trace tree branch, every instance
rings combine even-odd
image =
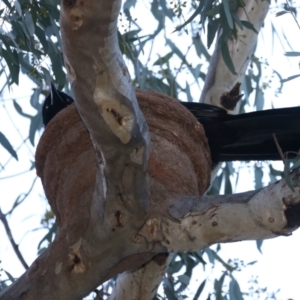
[[[1,208],[0,209],[0,219],[2,222],[4,226],[6,233],[13,248],[13,249],[21,263],[26,270],[30,268],[29,267],[26,262],[19,249],[19,248],[14,239],[8,223],[5,214],[3,214]]]
[[[165,253],[163,253],[155,256],[147,263],[137,270],[129,271],[122,274],[118,276],[116,284],[114,289],[108,300],[116,300],[120,299],[125,300],[130,300],[134,299],[145,300],[153,299],[155,296],[158,288],[164,276],[166,270],[170,261],[169,257],[172,256]]]
[[[116,210],[114,198],[116,193],[122,194],[123,199],[127,198],[126,203],[134,213],[138,211],[143,215],[148,204],[147,194],[146,171],[148,160],[150,139],[147,125],[143,115],[140,111],[127,68],[123,60],[119,47],[117,33],[117,20],[122,0],[106,1],[93,0],[87,1],[63,1],[61,7],[61,31],[63,43],[65,64],[75,97],[76,106],[81,117],[91,136],[98,158],[98,166],[99,177],[98,185],[102,194],[101,198],[107,203],[105,209],[111,212]],[[126,180],[127,187],[123,186]]]
[[[230,195],[190,197],[175,199],[173,203],[169,208],[169,212],[170,218],[155,218],[148,219],[145,225],[139,233],[140,237],[144,239],[149,243],[159,243],[167,248],[169,252],[197,251],[215,243],[226,242],[230,242],[242,240],[252,240],[272,238],[281,235],[288,235],[299,226],[299,221],[295,222],[296,217],[299,216],[300,190],[299,186],[300,176],[300,170],[298,169],[292,173],[291,180],[296,183],[295,192],[291,190],[283,179],[258,191],[252,191],[245,193]],[[294,211],[297,213],[293,215],[290,210]],[[288,227],[290,223],[295,227]],[[286,210],[289,214],[284,214]]]
[[[227,42],[230,55],[234,65],[237,74],[232,74],[224,62],[220,49],[216,47],[211,59],[202,93],[199,101],[202,102],[220,106],[232,112],[238,112],[239,108],[238,104],[235,109],[230,109],[221,104],[221,96],[229,92],[239,83],[243,82],[245,73],[248,66],[256,44],[258,35],[250,29],[244,27],[244,29],[238,32],[238,39]],[[237,14],[240,20],[250,21],[255,27],[258,33],[267,14],[270,3],[269,1],[246,0],[244,9],[240,8],[238,9]]]

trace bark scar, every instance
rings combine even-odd
[[[237,82],[231,90],[231,91],[223,93],[221,96],[221,102],[222,106],[228,110],[234,110],[238,102],[243,96],[243,94],[240,94],[240,89],[241,83],[239,82]]]

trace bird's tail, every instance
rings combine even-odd
[[[278,144],[283,153],[290,153],[289,157],[296,155],[300,148],[300,107],[287,108],[267,110],[237,115],[228,115],[224,109],[214,108],[215,112],[211,111],[201,115],[199,110],[197,115],[195,107],[193,109],[189,108],[204,127],[211,151],[212,159],[214,163],[222,161],[249,160],[280,160],[281,158],[278,148]]]

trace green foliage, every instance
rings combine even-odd
[[[18,84],[20,71],[34,81],[38,86],[42,87],[45,82],[49,83],[49,78],[54,77],[56,82],[61,87],[66,84],[66,77],[63,68],[63,60],[61,46],[61,41],[58,22],[59,18],[59,12],[58,7],[60,0],[51,1],[47,0],[37,1],[15,0],[13,6],[9,1],[4,1],[6,7],[1,10],[1,15],[3,27],[0,31],[0,37],[1,55],[9,69],[9,75],[6,82],[10,85],[14,83]],[[52,64],[52,72],[49,72],[49,58]]]
[[[0,266],[0,292],[8,287],[11,283],[15,282],[16,279],[7,271],[3,269]],[[4,273],[6,275],[7,279],[3,279],[1,278]],[[0,263],[1,265],[1,260]]]
[[[13,148],[9,141],[6,137],[1,131],[0,134],[0,145],[2,145],[2,147],[6,149],[17,161],[18,159],[18,157],[16,152]]]
[[[40,254],[44,252],[44,251],[49,245],[53,240],[55,236],[56,230],[57,232],[57,227],[56,223],[53,223],[53,224],[47,233],[42,239],[39,243],[38,246],[38,254]],[[42,246],[44,242],[48,242],[47,243],[43,248]]]

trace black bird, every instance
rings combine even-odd
[[[74,102],[74,100],[69,96],[66,93],[58,91],[55,87],[53,83],[51,81],[51,86],[50,93],[46,98],[43,105],[42,109],[42,113],[43,123],[46,126],[55,115],[60,111],[66,107]]]
[[[269,160],[279,160],[281,159],[276,142],[284,152],[291,152],[294,157],[300,148],[300,107],[274,109],[234,115],[227,114],[226,110],[215,106],[202,103],[188,102],[181,102],[181,104],[191,111],[198,120],[204,127],[211,153],[213,164],[214,165],[222,161]],[[43,121],[46,126],[51,119],[62,109],[74,102],[72,98],[66,94],[56,90],[53,84],[51,84],[51,93],[46,99],[43,106]]]
[[[300,148],[300,107],[273,109],[235,115],[227,114],[227,110],[214,106],[200,103],[186,102],[180,102],[191,111],[203,126],[209,143],[213,164],[223,161],[273,160],[282,160],[276,143],[279,145],[283,153],[290,152],[289,158],[296,156]]]

